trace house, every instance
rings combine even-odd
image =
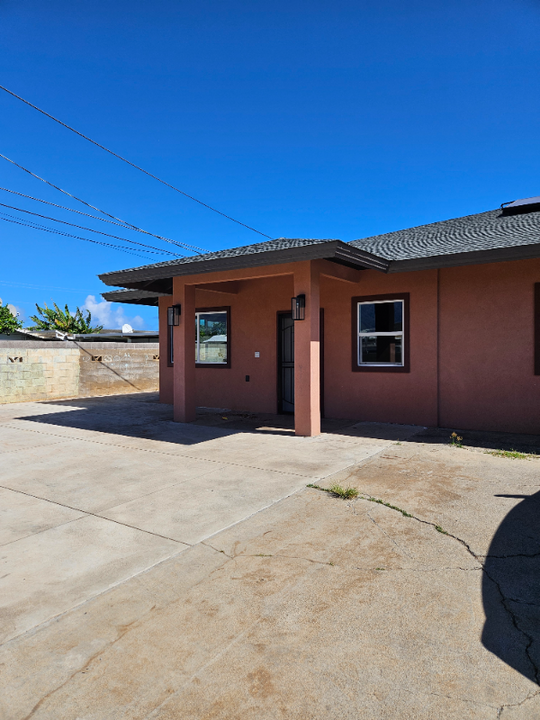
[[[186,423],[194,419],[196,406],[220,407],[257,412],[294,412],[296,434],[310,436],[320,433],[320,416],[482,430],[540,433],[540,197],[515,202],[495,210],[346,243],[337,240],[281,239],[104,274],[99,277],[108,285],[123,288],[103,294],[110,301],[160,304],[160,400],[174,404],[174,419]],[[209,352],[212,337],[221,353]]]

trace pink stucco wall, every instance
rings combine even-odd
[[[161,297],[159,300],[159,334],[160,352],[159,369],[160,373],[159,380],[159,392],[160,402],[171,404],[173,403],[173,384],[174,380],[173,373],[173,367],[168,365],[168,352],[167,339],[168,335],[167,318],[167,308],[173,303],[169,297]]]
[[[533,375],[533,284],[540,281],[540,260],[529,260],[385,275],[376,271],[363,271],[354,283],[322,276],[320,282],[320,302],[324,312],[324,404],[327,417],[473,429],[540,433],[540,376]],[[277,311],[288,311],[294,290],[293,266],[288,267],[291,274],[240,280],[237,294],[225,294],[196,288],[196,307],[231,306],[231,369],[199,368],[195,369],[196,405],[273,413],[277,411]],[[358,295],[410,294],[410,373],[352,372],[351,298]],[[162,401],[172,402],[172,369],[166,366],[166,302],[160,302],[161,373]],[[213,274],[212,281],[235,279],[232,272]]]
[[[196,289],[196,308],[231,306],[230,350],[231,354],[231,368],[196,368],[197,405],[207,407],[223,407],[242,410],[275,413],[277,409],[277,347],[277,312],[290,310],[290,299],[293,294],[292,275],[241,281],[238,294],[224,294]],[[250,378],[249,383],[244,379],[247,374]],[[261,355],[256,359],[255,352]]]
[[[533,321],[533,303],[534,283],[540,281],[540,260],[529,260],[440,270],[440,422],[442,426],[450,426],[532,433],[540,433],[540,376],[534,376]]]

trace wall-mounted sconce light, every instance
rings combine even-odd
[[[180,322],[181,309],[181,305],[177,304],[172,306],[167,309],[167,314],[168,326],[178,326]]]
[[[297,320],[305,320],[305,294],[300,294],[299,296],[293,297],[291,301],[291,305],[292,319],[296,321]]]

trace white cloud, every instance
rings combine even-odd
[[[98,302],[94,295],[88,295],[81,309],[90,311],[93,325],[101,325],[107,329],[117,329],[121,328],[123,324],[127,323],[137,330],[142,330],[145,326],[145,321],[139,315],[132,317],[126,315],[122,306],[118,306],[105,300]]]

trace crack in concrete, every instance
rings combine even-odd
[[[485,702],[472,700],[461,697],[457,697],[450,695],[442,693],[437,693],[432,691],[424,693],[416,691],[413,691],[405,687],[400,687],[400,691],[401,690],[415,696],[432,696],[447,699],[454,701],[462,702],[468,704],[476,705],[493,709],[497,709],[497,706]]]
[[[503,559],[524,558],[533,558],[540,557],[540,552],[536,553],[529,554],[523,553],[504,555],[500,556],[496,555],[481,555],[479,554],[475,557],[481,558],[500,559],[505,560]]]
[[[494,585],[499,595],[501,604],[516,631],[523,636],[526,641],[524,651],[527,658],[533,671],[536,684],[540,686],[540,668],[536,663],[531,653],[531,648],[534,642],[534,637],[520,626],[516,615],[508,604],[511,600],[506,597],[500,584],[488,571],[480,558],[485,558],[493,556],[480,556],[475,553],[466,541],[450,532],[445,531],[438,525],[434,522],[422,519],[384,501],[373,498],[370,494],[360,491],[357,501],[376,502],[382,507],[397,512],[403,516],[432,527],[445,536],[451,538],[461,544],[466,550],[481,566],[482,571],[485,575]],[[321,489],[326,492],[324,488]]]
[[[140,618],[139,618],[124,626],[119,626],[123,628],[118,634],[116,638],[110,642],[103,648],[97,651],[86,660],[83,667],[75,670],[65,681],[42,697],[34,706],[28,715],[27,715],[21,720],[28,720],[35,715],[35,714],[46,701],[50,697],[61,690],[64,687],[75,677],[80,674],[84,674],[99,656],[106,650],[107,651],[119,641]]]
[[[232,560],[237,556],[232,556],[226,553],[224,550],[220,550],[216,548],[208,543],[204,541],[200,541],[199,545],[200,544],[213,550],[218,553],[223,554],[227,557]]]
[[[372,521],[383,535],[388,538],[393,545],[401,552],[411,559],[412,557],[405,549],[401,548],[399,544],[383,529],[371,515],[369,511],[366,514],[368,518]]]
[[[540,690],[538,690],[531,694],[530,694],[520,702],[511,704],[505,704],[499,707],[498,710],[497,719],[502,717],[502,715],[505,709],[510,708],[520,707],[524,705],[531,700],[540,695]]]

